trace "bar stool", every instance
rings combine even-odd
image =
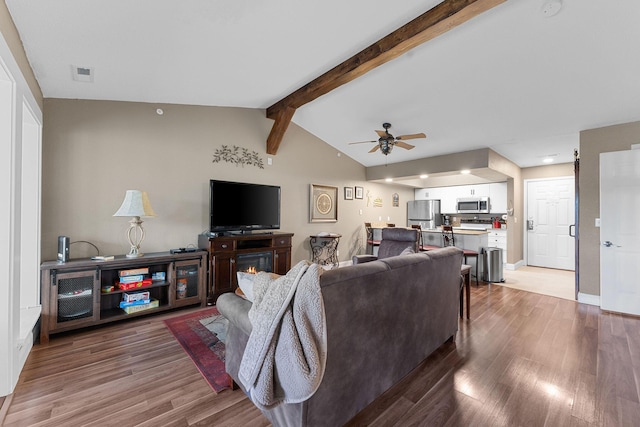
[[[469,257],[475,258],[475,272],[476,286],[479,286],[478,275],[478,274],[479,252],[467,249],[463,249],[464,264],[468,264],[467,259]]]
[[[427,251],[441,248],[440,246],[430,245],[424,245],[423,242],[423,236],[421,226],[420,224],[412,224],[411,227],[418,230],[419,236],[419,246],[418,244],[419,251]]]
[[[366,246],[366,253],[370,255],[373,255],[374,251],[374,246],[379,246],[380,244],[380,240],[374,240],[373,235],[373,230],[372,225],[369,221],[364,223],[367,237]]]
[[[463,252],[464,264],[468,264],[467,259],[470,257],[476,259],[475,266],[475,272],[476,286],[479,286],[478,274],[478,270],[479,254],[477,251],[462,248]],[[452,226],[443,226],[442,228],[443,246],[455,246],[455,238]]]

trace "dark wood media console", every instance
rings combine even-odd
[[[114,260],[96,261],[89,259],[79,259],[61,263],[54,261],[47,261],[41,264],[41,293],[42,307],[40,343],[48,343],[50,334],[87,327],[110,322],[129,319],[157,312],[195,304],[206,305],[205,274],[208,254],[204,251],[198,250],[194,252],[173,254],[169,252],[149,253],[137,258],[128,258],[124,256],[116,256]],[[135,294],[141,292],[147,293],[153,304],[123,309],[120,304],[125,294]],[[117,283],[121,281],[121,276],[127,272],[134,276],[143,276],[151,281],[140,287],[133,287],[129,290],[118,289]]]
[[[212,237],[207,233],[200,234],[198,240],[199,248],[209,251],[208,292],[208,304],[214,304],[220,294],[227,292],[233,292],[238,288],[236,272],[241,271],[246,271],[253,266],[258,271],[267,271],[283,275],[291,268],[291,249],[293,233],[276,232],[268,233],[240,234],[232,234]]]

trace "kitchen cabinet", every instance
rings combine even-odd
[[[500,182],[498,183],[493,183],[489,184],[489,193],[491,208],[491,213],[501,214],[505,214],[507,211],[507,182]]]
[[[507,241],[507,229],[489,229],[488,242],[488,247],[498,248],[502,250],[502,257],[503,263],[506,263]]]
[[[431,188],[427,188],[417,189],[414,192],[414,200],[442,200],[443,196],[444,196],[446,187],[435,187]]]
[[[456,202],[458,198],[479,197],[489,197],[491,205],[491,213],[506,213],[507,205],[507,185],[505,181],[500,183],[480,184],[454,186],[422,188],[414,191],[415,200],[437,199],[441,201],[441,213],[446,214],[453,214],[457,213],[457,209]]]
[[[489,197],[489,184],[474,184],[472,185],[465,185],[453,187],[448,187],[455,189],[456,198],[475,197]]]

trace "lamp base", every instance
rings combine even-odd
[[[127,259],[128,258],[133,258],[142,257],[145,255],[142,253],[137,253],[133,254],[129,253],[130,254],[126,254]]]
[[[143,239],[145,234],[142,225],[141,225],[143,221],[140,220],[140,217],[136,216],[129,221],[130,227],[128,230],[127,235],[130,245],[130,252],[125,256],[128,258],[135,258],[140,257],[145,255],[139,252],[140,250],[140,245]]]
[[[139,246],[137,245],[132,244],[130,250],[131,251],[127,254],[126,255],[127,258],[135,258],[144,256],[144,254],[140,252],[139,251]]]

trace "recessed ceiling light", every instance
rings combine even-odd
[[[388,182],[393,182],[393,179],[391,178],[386,178],[385,181]]]
[[[461,170],[460,173],[463,174],[470,174],[471,171],[467,169],[463,170]]]
[[[422,174],[421,176],[420,174],[420,179],[424,179],[428,178],[428,175],[426,174]]]
[[[543,163],[551,163],[555,160],[553,158],[549,157],[543,159]]]
[[[162,109],[161,108],[157,108],[156,113],[159,115],[163,115],[164,113]]]

